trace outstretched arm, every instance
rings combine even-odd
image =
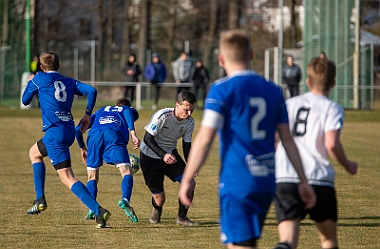
[[[302,162],[297,148],[295,144],[292,136],[290,132],[289,125],[284,123],[278,125],[277,128],[281,141],[290,160],[297,173],[300,180],[299,189],[299,193],[307,208],[313,208],[316,202],[316,197],[314,191],[308,183],[307,179],[304,172]]]
[[[353,175],[357,173],[358,167],[357,163],[353,161],[348,160],[348,158],[347,158],[340,140],[340,136],[341,130],[337,130],[335,131],[329,131],[325,133],[325,146],[330,156],[336,161],[345,167],[346,171]]]
[[[197,173],[200,169],[204,163],[208,155],[211,145],[216,133],[217,129],[204,126],[201,126],[194,141],[188,157],[187,164],[182,178],[180,187],[179,196],[183,205],[187,206],[191,206],[193,191],[194,191],[193,186],[196,184],[192,184],[194,180],[193,178]]]

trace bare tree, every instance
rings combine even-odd
[[[8,30],[9,26],[8,17],[8,0],[4,0],[3,3],[3,18],[2,29],[1,46],[6,46],[8,41]]]
[[[120,49],[121,54],[120,59],[120,67],[122,67],[127,59],[127,54],[130,54],[130,33],[129,31],[131,26],[129,14],[130,1],[129,0],[125,0],[124,4],[123,21],[124,22],[123,27],[124,27],[123,32],[123,43],[121,46],[121,51]]]
[[[210,56],[212,52],[213,46],[215,42],[216,29],[217,25],[218,2],[218,1],[219,0],[211,0],[209,1],[210,5],[210,14],[209,18],[208,29],[206,37],[206,41],[203,47],[203,52],[204,64],[207,65],[209,64]]]
[[[145,66],[146,62],[146,52],[148,40],[149,27],[150,17],[150,10],[151,0],[141,0],[140,7],[140,27],[138,37],[138,60],[141,66]]]
[[[234,29],[238,28],[239,24],[240,14],[240,0],[229,0],[228,7],[229,5],[228,12],[228,28],[230,29]]]

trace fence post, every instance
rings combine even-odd
[[[31,74],[30,72],[24,72],[22,75],[21,83],[21,87],[20,102],[20,109],[30,109],[34,107],[33,99],[32,101],[29,105],[25,106],[22,102],[22,98],[23,94],[28,82],[28,79]]]

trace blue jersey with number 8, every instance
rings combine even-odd
[[[72,126],[74,129],[74,119],[71,110],[74,98],[74,95],[88,95],[88,100],[87,113],[91,113],[95,104],[96,98],[96,89],[90,86],[68,77],[62,75],[55,71],[48,72],[40,72],[35,75],[33,79],[29,81],[22,97],[22,101],[24,105],[28,105],[32,100],[34,95],[38,92],[38,96],[42,115],[42,119],[43,125],[42,130],[45,131],[52,126]]]

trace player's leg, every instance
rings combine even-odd
[[[47,205],[44,192],[45,186],[46,172],[46,168],[44,163],[43,158],[48,155],[45,145],[41,139],[32,146],[29,151],[29,155],[32,165],[33,171],[34,187],[36,195],[36,200],[33,202],[33,206],[26,212],[29,214],[38,214],[42,211],[47,210]]]
[[[317,227],[319,235],[321,246],[321,248],[326,249],[333,249],[338,248],[337,237],[337,227],[336,222],[330,219],[323,222],[317,222],[315,223]]]
[[[284,220],[279,223],[277,228],[278,230],[279,239],[280,243],[275,246],[274,249],[287,249],[296,248],[298,243],[299,233],[300,220],[298,219],[294,219],[292,220]]]
[[[144,153],[140,152],[140,164],[143,175],[145,182],[149,189],[152,195],[152,203],[153,209],[150,218],[150,223],[159,223],[161,218],[163,206],[165,202],[165,195],[163,181],[164,183],[164,171],[166,163],[161,159],[156,159],[146,156]]]
[[[53,134],[47,142],[44,140],[49,152],[49,156],[52,162],[54,167],[58,174],[63,184],[67,186],[82,202],[86,206],[92,211],[96,214],[97,227],[100,228],[106,226],[106,221],[109,217],[110,213],[99,205],[99,204],[91,195],[86,186],[75,177],[71,167],[71,163],[69,147],[73,143],[75,136],[75,130],[64,127],[59,127],[61,128],[52,129]]]
[[[251,193],[243,193],[241,192],[237,193],[226,190],[220,192],[220,213],[221,235],[221,239],[222,243],[227,244],[227,248],[256,248],[258,239],[260,238],[262,229],[267,211],[272,201],[274,193],[259,193],[255,192]]]
[[[118,206],[123,209],[127,216],[130,221],[135,222],[133,223],[138,222],[138,218],[133,208],[130,204],[131,194],[132,196],[133,184],[134,180],[132,175],[132,171],[130,170],[129,162],[127,163],[116,164],[116,166],[119,170],[121,174],[122,178],[121,185],[122,198],[118,201]]]
[[[310,212],[310,218],[315,221],[316,227],[317,227],[321,244],[321,248],[326,249],[333,249],[338,247],[337,234],[337,224],[336,226],[338,215],[337,208],[336,193],[334,187],[313,186],[317,198],[317,202],[314,208]]]
[[[278,225],[279,243],[273,249],[279,249],[296,248],[298,243],[299,233],[299,223],[306,215],[304,204],[299,195],[298,190],[298,185],[291,183],[277,183],[276,194],[274,200]]]
[[[87,167],[87,171],[88,179],[86,184],[86,188],[87,188],[91,196],[96,200],[97,198],[98,189],[99,173],[99,168],[95,168]],[[85,217],[85,220],[94,220],[96,216],[95,212],[94,212],[89,209]]]
[[[172,153],[174,154],[177,160],[177,162],[173,164],[167,165],[167,170],[166,174],[173,182],[177,181],[177,182],[181,183],[182,178],[184,170],[186,165],[184,161],[179,154],[177,150],[174,150]],[[191,220],[187,217],[187,213],[188,213],[190,207],[186,206],[181,203],[180,199],[178,199],[179,206],[177,218],[177,224],[179,225],[192,226],[196,226],[200,224]],[[195,189],[196,183],[194,179],[191,184],[192,184],[191,188],[194,190]],[[193,199],[194,195],[194,191],[193,192],[191,197],[191,201]]]
[[[93,198],[96,200],[98,191],[98,187],[100,167],[103,165],[103,154],[104,148],[103,131],[99,131],[92,133],[88,136],[87,141],[87,163],[86,161],[87,167],[87,180],[86,187]],[[88,210],[86,215],[85,220],[90,220],[95,219],[96,215],[92,210]]]

